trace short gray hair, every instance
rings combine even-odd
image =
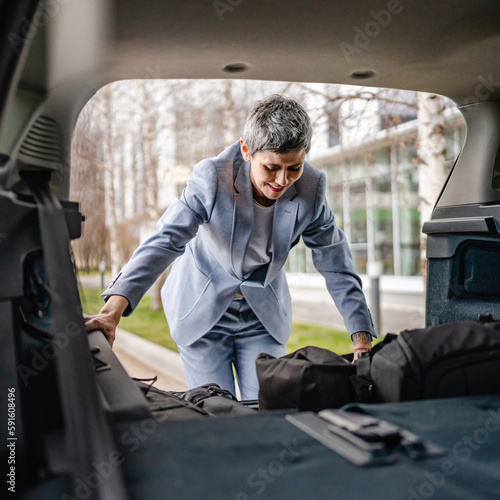
[[[261,151],[268,151],[278,153],[296,152],[303,149],[308,152],[311,144],[312,128],[309,116],[302,106],[296,100],[276,94],[256,102],[248,117],[244,128],[243,137],[251,155]]]

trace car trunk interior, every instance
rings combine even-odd
[[[127,498],[126,482],[133,498],[163,498],[161,490],[172,486],[172,498],[191,498],[194,494],[216,499],[224,490],[224,482],[208,493],[199,482],[188,485],[188,476],[178,468],[191,462],[198,473],[216,474],[216,465],[231,467],[233,452],[264,454],[261,462],[253,456],[246,468],[235,473],[243,485],[226,484],[234,498],[250,498],[255,491],[272,491],[272,481],[258,479],[258,468],[286,456],[290,463],[280,462],[288,481],[288,498],[311,487],[314,467],[321,465],[321,480],[331,488],[328,457],[296,432],[279,428],[277,415],[230,422],[161,422],[161,429],[135,453],[122,437],[139,421],[131,412],[129,421],[115,418],[124,401],[110,403],[104,394],[125,381],[124,372],[107,381],[95,371],[99,354],[86,349],[86,340],[72,342],[84,328],[73,273],[57,278],[62,269],[71,269],[71,258],[61,250],[81,234],[81,215],[76,204],[69,202],[71,137],[79,112],[97,90],[111,81],[136,78],[236,78],[356,84],[430,92],[445,95],[457,103],[467,123],[466,141],[437,202],[431,220],[426,223],[428,267],[426,325],[500,315],[500,88],[497,59],[500,48],[500,3],[488,1],[357,1],[255,0],[168,2],[161,0],[147,1],[53,0],[51,12],[36,0],[0,3],[0,13],[9,35],[0,42],[0,303],[1,375],[5,387],[14,387],[18,395],[18,478],[31,489],[28,498],[52,498],[68,490],[68,478],[86,477],[95,471],[90,464],[110,462],[116,449],[126,458],[124,467],[116,466],[110,480],[91,491],[88,498]],[[446,484],[447,498],[467,498],[466,477]],[[387,415],[414,411],[424,421],[433,410],[409,404],[402,409],[391,408]],[[424,470],[402,462],[390,474],[422,474]],[[427,435],[436,436],[448,410],[444,403],[436,410],[440,417]],[[143,478],[164,460],[169,474],[155,473],[151,484]],[[318,457],[305,474],[298,464],[314,451]],[[354,481],[356,471],[339,462],[335,465]],[[385,486],[376,468],[370,476],[373,485]],[[191,436],[190,448],[180,449],[180,436]],[[368,489],[357,485],[352,498],[362,498]],[[71,347],[49,349],[57,338]],[[457,434],[471,432],[473,425],[467,421]],[[59,236],[46,242],[50,226]],[[49,224],[51,217],[61,222],[63,230]],[[101,388],[89,389],[96,378],[102,382]],[[209,455],[207,446],[218,446],[216,455]],[[1,399],[0,411],[6,415],[6,400]],[[234,431],[225,443],[225,427]],[[493,408],[495,402],[482,400],[480,404]],[[131,408],[138,408],[131,388]],[[65,369],[80,380],[76,384]],[[447,436],[450,446],[457,435]],[[243,452],[240,447],[243,440],[248,446]],[[478,468],[485,464],[476,456]],[[416,417],[410,425],[419,428]]]

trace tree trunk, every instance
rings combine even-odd
[[[118,209],[119,209],[116,190],[116,183],[117,171],[114,160],[113,142],[113,125],[112,92],[110,86],[103,88],[102,95],[104,102],[105,115],[104,118],[106,121],[105,138],[104,164],[106,179],[106,210],[108,217],[110,245],[110,257],[111,271],[113,278],[117,275],[120,269],[122,262],[119,240],[118,221]]]
[[[146,226],[151,226],[151,233],[153,233],[160,215],[158,205],[158,193],[159,187],[158,162],[153,153],[153,135],[155,132],[155,127],[152,121],[152,115],[155,111],[154,106],[148,99],[147,81],[143,80],[141,83],[142,96],[141,94],[142,114],[142,142],[145,179],[143,183],[145,191],[144,196],[146,204],[146,211],[147,221]],[[151,301],[150,302],[150,310],[155,311],[160,310],[161,306],[161,290],[164,280],[161,275],[150,290]]]
[[[224,100],[223,117],[224,135],[224,139],[225,147],[228,147],[235,142],[238,138],[236,134],[236,120],[235,116],[236,114],[235,105],[232,93],[232,81],[227,79],[224,83]]]
[[[102,162],[100,156],[102,152],[102,147],[98,138],[101,134],[97,133],[91,119],[95,106],[89,104],[82,112],[79,117],[75,129],[71,149],[72,178],[70,199],[75,199],[79,201],[82,212],[85,216],[86,220],[82,236],[79,240],[74,241],[72,245],[74,251],[77,268],[83,267],[87,272],[97,266],[103,255],[107,255],[105,220],[104,191],[104,182],[101,170]]]
[[[420,161],[419,166],[419,196],[418,206],[421,226],[430,219],[435,204],[446,179],[445,157],[446,149],[444,130],[444,103],[442,98],[438,95],[426,93],[418,93],[418,129],[417,152]],[[421,232],[420,246],[421,250],[421,266],[423,277],[427,278],[427,267],[426,250],[427,236]]]

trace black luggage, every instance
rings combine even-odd
[[[259,383],[259,410],[294,409],[305,411],[317,411],[327,408],[338,408],[350,402],[358,401],[356,390],[356,366],[351,364],[352,355],[341,356],[328,350],[312,346],[307,346],[285,356],[278,358],[262,353],[256,358],[256,366]]]
[[[241,402],[229,391],[222,389],[215,383],[206,384],[183,392],[163,391],[153,386],[156,377],[152,379],[134,379],[135,383],[141,390],[148,402],[149,408],[156,421],[162,421],[168,419],[196,419],[201,417],[218,416],[224,415],[233,416],[255,414],[255,410],[247,407]]]
[[[237,399],[230,391],[223,389],[217,384],[213,383],[209,383],[189,390],[184,392],[172,392],[170,393],[183,400],[206,412],[210,415],[224,415],[228,416],[249,415],[255,414],[255,410],[248,407]]]
[[[182,399],[172,392],[164,391],[153,386],[155,379],[149,384],[143,380],[133,379],[136,385],[141,391],[147,401],[149,409],[155,421],[160,422],[166,420],[174,420],[197,419],[210,416],[210,413],[188,401]]]
[[[360,358],[354,365],[350,363],[353,355],[339,355],[325,349],[309,346],[280,358],[275,358],[267,354],[260,354],[256,359],[257,374],[260,386],[259,395],[260,410],[289,409],[316,411],[327,408],[339,408],[346,404],[356,402],[392,402],[500,393],[500,322],[464,321],[433,326],[423,329],[405,331],[398,335],[390,333],[366,355]]]
[[[423,329],[405,331],[398,335],[390,334],[367,355],[360,359],[356,365],[359,386],[371,385],[372,401],[389,402],[486,394],[500,393],[500,322],[484,322],[464,321],[433,326]]]

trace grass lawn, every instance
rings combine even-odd
[[[142,337],[177,352],[177,347],[170,334],[163,310],[153,312],[149,310],[150,298],[145,295],[136,310],[131,316],[122,318],[119,326],[124,329]],[[287,344],[287,351],[292,352],[306,345],[312,345],[329,349],[340,354],[352,352],[352,343],[346,331],[337,330],[323,326],[294,322],[290,339]],[[100,289],[82,289],[80,293],[83,311],[87,314],[96,314],[104,304]]]

